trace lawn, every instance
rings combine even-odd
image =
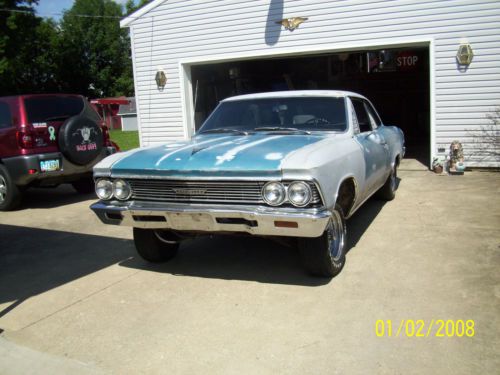
[[[110,136],[111,140],[118,144],[121,150],[124,151],[139,147],[139,140],[138,131],[132,131],[110,130]]]

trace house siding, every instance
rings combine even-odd
[[[396,40],[432,40],[431,58],[433,93],[431,97],[433,113],[432,155],[436,154],[439,147],[447,147],[455,138],[462,142],[471,166],[500,166],[499,158],[489,155],[493,149],[479,154],[476,150],[484,137],[484,130],[490,128],[492,123],[487,117],[500,103],[500,4],[499,0],[483,1],[434,0],[424,1],[387,1],[255,0],[251,2],[244,0],[191,1],[181,0],[166,0],[130,23],[132,33],[134,76],[141,132],[141,145],[145,146],[187,137],[190,130],[186,128],[190,122],[183,113],[181,62],[203,60],[210,56],[221,57],[281,54],[290,50],[299,51],[355,49],[365,46],[385,46]],[[473,63],[465,70],[459,70],[455,58],[459,44],[464,42],[470,43],[474,51]],[[304,16],[310,19],[293,32],[282,30],[275,20],[294,16]],[[163,93],[157,89],[154,77],[158,67],[164,68],[169,78]]]

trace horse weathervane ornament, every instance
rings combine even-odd
[[[283,26],[286,30],[293,31],[297,28],[298,28],[301,23],[302,23],[309,19],[306,17],[295,17],[291,18],[287,18],[276,22],[276,24],[279,24]]]

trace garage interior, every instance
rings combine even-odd
[[[195,111],[195,126],[197,130],[219,101],[229,96],[268,91],[312,89],[330,89],[354,91],[368,97],[375,106],[385,124],[399,126],[405,133],[407,152],[407,157],[415,158],[429,166],[430,140],[430,99],[429,52],[427,47],[411,47],[357,51],[301,56],[225,62],[191,66],[193,100]]]

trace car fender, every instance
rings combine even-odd
[[[365,163],[361,150],[351,136],[332,136],[320,142],[297,151],[283,160],[282,167],[283,179],[287,180],[292,179],[312,179],[317,183],[323,198],[325,206],[330,209],[334,208],[338,196],[338,192],[342,182],[349,178],[353,178],[357,185],[357,197],[363,191]]]

